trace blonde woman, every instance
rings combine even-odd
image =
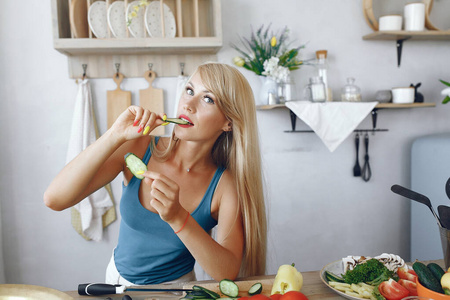
[[[135,285],[195,280],[193,269],[195,261],[215,280],[235,279],[239,274],[243,276],[260,275],[265,274],[266,252],[266,219],[262,184],[261,167],[255,108],[252,91],[246,79],[234,67],[217,63],[207,63],[198,67],[186,85],[178,107],[178,116],[189,121],[193,125],[176,125],[170,138],[148,136],[154,128],[163,124],[163,115],[133,105],[122,113],[108,131],[66,166],[51,183],[44,195],[45,204],[55,210],[63,210],[76,204],[123,172],[123,191],[120,203],[121,223],[118,243],[107,269],[106,282],[114,284]],[[133,176],[124,163],[124,155],[130,151],[142,159],[148,168],[142,181]],[[216,238],[212,238],[207,232],[216,227]]]

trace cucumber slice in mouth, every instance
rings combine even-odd
[[[168,122],[180,125],[195,125],[193,124],[188,121],[184,119],[176,118],[168,118],[164,121],[167,122]]]
[[[128,168],[135,177],[139,179],[143,179],[145,177],[141,175],[146,171],[147,171],[147,167],[143,161],[134,154],[130,152],[131,153],[127,153],[124,157],[126,164]]]

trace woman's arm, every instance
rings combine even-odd
[[[152,197],[151,204],[158,212],[163,220],[165,220],[172,228],[176,232],[182,229],[177,235],[185,245],[206,273],[219,282],[223,278],[231,279],[235,279],[239,273],[242,261],[244,242],[242,221],[239,209],[237,194],[235,186],[230,174],[226,172],[223,174],[219,185],[216,190],[215,195],[219,197],[218,206],[218,218],[217,235],[215,240],[198,224],[178,202],[178,194],[177,190],[178,186],[168,178],[160,174],[148,171],[143,175],[152,180]],[[188,218],[185,225],[186,218]]]
[[[47,206],[58,211],[63,210],[76,204],[88,196],[114,179],[124,169],[124,162],[123,155],[137,143],[137,138],[143,137],[142,130],[138,131],[140,127],[150,126],[151,130],[146,130],[149,132],[162,123],[161,119],[157,120],[157,115],[139,107],[131,106],[121,114],[111,128],[95,142],[88,147],[63,168],[61,172],[56,176],[47,189],[44,194],[44,201]]]

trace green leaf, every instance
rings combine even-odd
[[[442,102],[442,104],[446,104],[446,103],[450,102],[450,96],[446,96]]]
[[[450,86],[450,83],[442,80],[440,78],[439,81],[445,85]]]

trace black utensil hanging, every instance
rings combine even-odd
[[[359,145],[360,141],[359,137],[359,133],[356,133],[355,138],[356,157],[356,161],[353,169],[353,173],[354,177],[360,177],[361,175],[361,168],[359,164]]]
[[[448,206],[443,205],[439,205],[438,208],[439,217],[442,224],[445,228],[450,229],[450,207]]]
[[[367,132],[366,131],[364,138],[365,149],[364,164],[362,170],[362,177],[365,182],[366,180],[366,182],[370,180],[372,174],[369,162],[368,145],[369,147],[369,136]]]

